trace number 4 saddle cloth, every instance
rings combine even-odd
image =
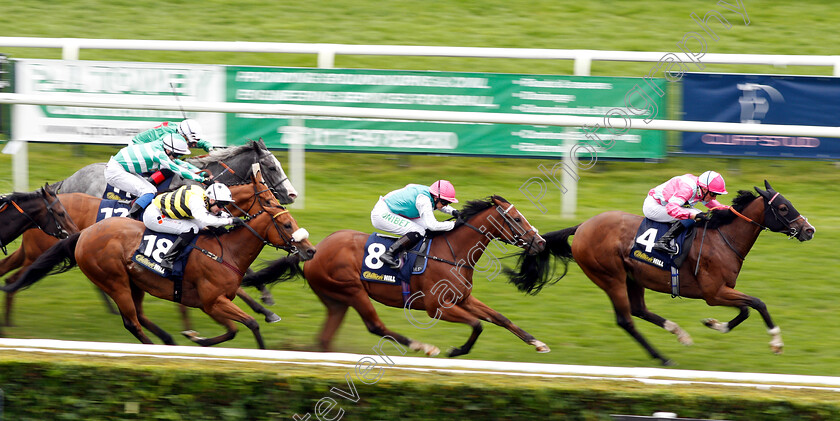
[[[692,245],[696,230],[692,228],[685,230],[674,239],[672,244],[676,245],[678,251],[674,256],[653,249],[654,243],[668,231],[671,223],[663,223],[644,218],[639,227],[630,253],[630,257],[667,271],[670,267],[679,268],[685,260]]]

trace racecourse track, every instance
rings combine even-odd
[[[723,372],[635,367],[617,367],[570,365],[416,357],[389,356],[395,364],[388,370],[496,376],[512,376],[622,381],[667,385],[709,385],[763,389],[807,389],[840,392],[840,377],[760,373]],[[50,354],[64,354],[84,356],[102,356],[115,358],[138,357],[216,361],[233,361],[269,364],[285,364],[303,366],[324,366],[353,368],[360,360],[372,356],[357,354],[286,351],[228,348],[203,348],[188,346],[147,345],[139,344],[67,341],[46,339],[14,339],[0,338],[0,350]]]

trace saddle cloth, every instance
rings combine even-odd
[[[678,252],[674,256],[654,250],[653,247],[654,243],[668,231],[671,223],[663,223],[644,218],[637,231],[633,246],[630,252],[630,257],[667,271],[670,267],[679,268],[682,264],[687,256],[693,242],[696,230],[692,228],[685,230],[672,241],[677,247]]]
[[[402,283],[409,283],[411,274],[420,274],[424,272],[426,267],[426,259],[418,259],[418,253],[427,255],[431,245],[431,239],[423,239],[408,253],[404,252],[399,256],[403,263],[399,269],[393,269],[378,258],[396,241],[395,237],[374,233],[369,236],[364,247],[363,261],[360,279],[366,281],[398,285]]]

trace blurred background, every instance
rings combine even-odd
[[[808,148],[764,148],[749,140],[745,149],[717,147],[699,138],[686,140],[681,132],[655,132],[652,140],[621,139],[628,156],[601,155],[593,168],[581,172],[574,215],[561,215],[564,195],[550,184],[541,202],[546,212],[535,207],[519,188],[563,159],[558,151],[517,154],[499,145],[499,153],[387,147],[306,147],[304,181],[305,201],[291,210],[298,223],[309,230],[314,243],[340,228],[371,232],[369,213],[379,196],[409,183],[429,184],[441,177],[452,181],[462,202],[498,193],[516,205],[542,233],[568,227],[607,210],[639,213],[648,190],[675,175],[715,170],[724,175],[730,195],[721,198],[727,204],[739,189],[750,190],[767,180],[818,228],[814,241],[801,244],[774,233],[763,233],[745,262],[736,288],[765,301],[787,344],[783,355],[771,354],[763,322],[755,313],[735,331],[723,335],[698,323],[707,316],[729,321],[737,310],[705,306],[705,302],[647,293],[648,307],[690,331],[696,345],[684,348],[667,332],[639,320],[636,325],[651,343],[685,369],[832,375],[840,374],[840,318],[836,311],[836,253],[838,218],[834,205],[839,178],[833,138],[819,139],[826,152],[801,151]],[[765,1],[744,3],[748,19],[711,1],[396,1],[384,2],[317,0],[291,4],[250,1],[89,1],[53,2],[34,0],[4,4],[0,10],[0,37],[70,38],[468,47],[677,53],[686,33],[703,32],[707,54],[839,55],[836,27],[840,14],[832,1]],[[473,294],[552,347],[550,354],[538,354],[502,328],[487,326],[468,359],[618,366],[655,366],[641,347],[616,325],[612,308],[604,293],[572,265],[569,276],[535,296],[522,295],[500,277],[476,276]],[[494,83],[496,106],[445,110],[506,112],[524,101],[514,88],[523,79],[586,82],[585,76],[575,76],[574,60],[342,54],[334,56],[333,74],[370,74],[369,69],[395,71],[381,74],[482,78]],[[116,315],[107,314],[93,285],[76,270],[46,279],[17,296],[14,326],[3,328],[6,337],[135,342]],[[272,72],[299,72],[318,67],[318,55],[291,53],[123,50],[117,47],[79,50],[78,60],[110,63],[81,64],[62,61],[62,49],[1,46],[0,51],[9,60],[28,60],[26,89],[43,93],[44,81],[73,80],[60,71],[70,68],[141,68],[147,63],[198,65],[187,70],[232,66],[243,72],[264,65]],[[784,103],[771,103],[764,123],[828,125],[837,118],[835,67],[785,65],[782,59],[776,65],[703,63],[703,74],[824,76],[812,80],[747,76],[736,82],[788,87]],[[86,164],[107,161],[118,149],[119,139],[68,140],[41,128],[48,115],[29,121],[13,121],[34,136],[28,146],[28,189],[65,178]],[[324,307],[300,279],[272,287],[282,322],[262,327],[269,349],[311,350],[324,317]],[[743,89],[712,95],[723,77],[693,76],[689,101],[683,99],[690,78],[660,84],[665,92],[657,118],[683,120],[689,114],[741,119]],[[252,122],[234,114],[190,113],[201,119],[217,121],[211,141],[220,146],[241,144],[248,138],[264,137],[288,173],[289,154],[280,129],[289,119]],[[603,110],[622,105],[625,92],[651,72],[656,62],[592,61],[590,81],[613,84],[612,98],[592,100],[589,116],[603,116]],[[444,349],[462,344],[470,333],[467,326],[439,322],[432,330],[418,330],[406,320],[401,310],[376,305],[382,320],[393,330]],[[365,353],[378,341],[351,310],[333,345],[337,351]],[[511,128],[463,127],[476,149],[490,142],[521,142]],[[147,312],[165,331],[181,329],[175,304],[151,298],[146,301]],[[14,190],[11,154],[0,154],[0,192]],[[728,30],[712,16],[709,25],[719,38],[713,41],[695,21],[714,8],[730,22]],[[221,333],[221,327],[193,309],[195,329],[207,335]],[[307,126],[364,128],[364,124],[304,119]],[[182,92],[187,100],[206,99],[213,87],[192,86]],[[252,335],[241,331],[228,347],[254,348]],[[256,265],[281,256],[275,250],[265,250]],[[536,89],[545,95],[569,95],[569,90]],[[137,118],[130,123],[137,126],[167,119]],[[3,125],[8,140],[10,122],[6,104]],[[434,94],[462,95],[466,91],[441,89]],[[765,102],[772,100],[766,90],[755,94]],[[565,133],[563,128],[537,127],[547,132]],[[796,106],[801,103],[808,118],[800,118]],[[221,73],[228,79],[238,74],[228,68]],[[63,92],[74,92],[74,86],[52,87]],[[700,70],[696,64],[685,63],[689,72]],[[312,105],[336,105],[323,100]],[[576,94],[582,102],[588,93]]]

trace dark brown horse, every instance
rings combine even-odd
[[[49,235],[56,238],[66,238],[71,234],[80,232],[72,219],[68,216],[64,207],[48,184],[34,192],[25,193],[21,192],[0,196],[0,249],[6,255],[6,246],[30,228],[36,228]]]
[[[315,250],[288,211],[280,205],[257,173],[253,186],[251,205],[245,208],[251,218],[246,226],[235,229],[228,233],[199,236],[196,245],[207,251],[207,255],[199,251],[190,254],[184,272],[181,303],[187,306],[200,308],[227,329],[227,333],[211,338],[200,338],[196,332],[183,332],[189,339],[203,346],[209,346],[232,339],[238,331],[233,322],[239,322],[251,329],[260,348],[265,348],[257,321],[231,302],[237,291],[244,273],[266,244],[287,250],[305,260],[311,259]],[[127,218],[108,218],[56,244],[39,257],[17,282],[2,288],[7,291],[15,291],[28,286],[44,277],[59,264],[65,263],[58,273],[77,265],[90,280],[108,294],[119,307],[125,327],[142,343],[152,343],[141,328],[148,328],[166,344],[174,344],[172,337],[148,319],[142,310],[142,301],[146,293],[171,301],[175,301],[173,282],[141,267],[132,261],[131,257],[140,244],[145,228],[142,222]]]
[[[367,282],[360,280],[364,247],[369,234],[357,231],[343,230],[332,233],[318,244],[318,254],[303,266],[303,276],[328,310],[327,319],[319,336],[320,348],[329,350],[332,339],[350,306],[358,312],[371,333],[384,337],[388,336],[416,351],[421,350],[428,355],[436,355],[440,351],[436,346],[412,340],[388,329],[379,318],[372,303],[371,298],[385,305],[426,311],[429,316],[437,319],[468,324],[472,329],[472,334],[464,345],[449,352],[451,357],[468,353],[482,331],[481,320],[486,320],[506,328],[528,344],[535,346],[538,352],[548,352],[550,348],[471,295],[473,274],[476,263],[491,240],[496,239],[523,248],[526,253],[537,253],[543,249],[545,242],[514,206],[499,196],[494,196],[487,199],[469,202],[461,212],[461,219],[452,231],[436,235],[429,254],[436,257],[428,261],[428,267],[423,274],[412,276],[410,282],[411,299],[405,304],[400,285]],[[281,274],[286,280],[297,268],[294,259],[284,258],[245,278],[243,285],[273,282]]]
[[[644,289],[671,294],[670,273],[629,257],[642,216],[614,211],[597,215],[576,226],[545,234],[546,249],[537,255],[521,255],[519,273],[512,273],[511,281],[521,290],[536,295],[547,282],[556,282],[566,274],[552,280],[550,256],[560,258],[566,267],[573,259],[591,280],[606,292],[613,304],[618,324],[646,349],[651,356],[668,365],[673,364],[652,347],[636,329],[631,316],[635,316],[652,323],[676,335],[681,344],[691,345],[691,337],[675,323],[649,311],[644,302]],[[761,300],[733,289],[745,258],[760,234],[765,229],[786,234],[801,241],[811,240],[816,230],[788,201],[765,181],[766,191],[755,187],[760,197],[748,191],[739,191],[730,210],[713,210],[711,220],[697,225],[698,231],[688,257],[680,268],[679,283],[679,295],[687,298],[704,299],[709,306],[729,306],[739,308],[739,314],[730,321],[723,323],[713,319],[706,319],[702,322],[708,327],[725,333],[735,328],[749,316],[749,308],[755,309],[763,318],[771,337],[770,346],[774,352],[781,353],[783,345],[780,328],[773,323],[765,305]],[[574,235],[571,246],[567,243],[570,235]]]
[[[20,247],[8,257],[0,261],[0,277],[18,268],[20,269],[6,279],[6,284],[13,284],[41,254],[58,242],[56,238],[38,230],[30,229],[23,234]],[[77,225],[80,230],[95,224],[102,199],[82,193],[66,193],[58,195],[67,213]],[[248,184],[231,185],[230,188],[235,204],[241,207],[249,207],[254,205],[253,186],[248,179]],[[256,312],[265,316],[267,322],[271,322],[279,320],[278,316],[258,303],[240,288],[236,294]],[[5,326],[12,326],[12,314],[15,292],[6,293],[5,308]],[[184,327],[187,331],[191,329],[188,316],[185,307],[181,307]],[[228,210],[235,216],[243,216],[243,210],[231,206]],[[103,291],[103,298],[113,314],[118,314],[107,297]]]

